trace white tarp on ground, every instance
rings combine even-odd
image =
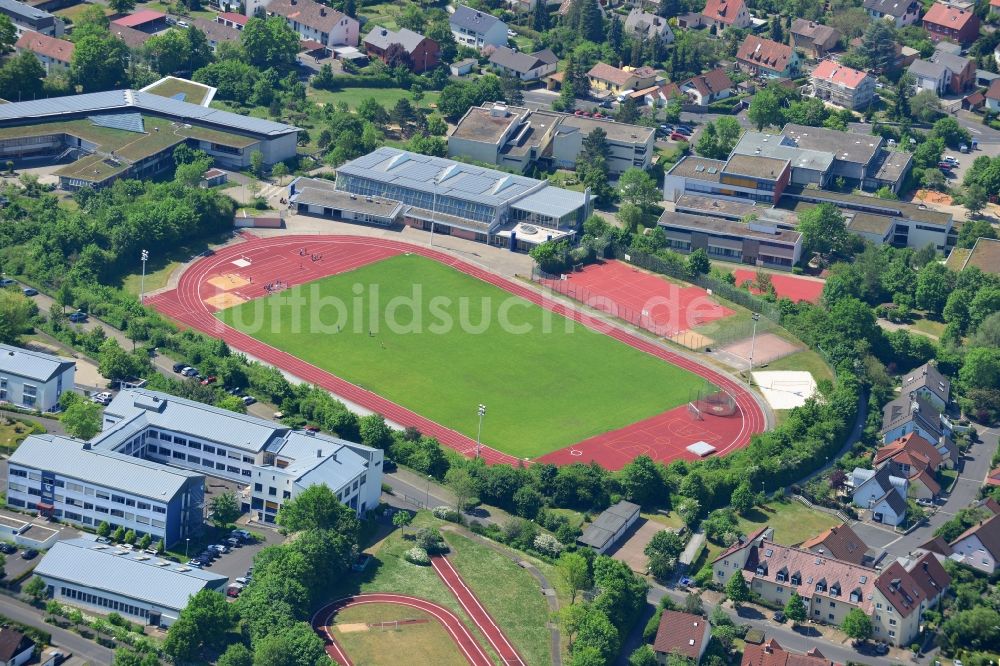
[[[755,382],[763,395],[773,409],[791,409],[801,405],[816,392],[816,382],[810,373],[806,371],[762,371],[752,373]]]
[[[703,457],[715,452],[717,448],[706,442],[703,441],[699,441],[686,447],[688,451],[700,457]]]

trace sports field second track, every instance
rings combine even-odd
[[[719,453],[743,446],[766,425],[760,406],[742,386],[725,376],[616,327],[607,327],[564,304],[545,299],[537,292],[437,252],[399,242],[357,237],[312,237],[256,239],[230,246],[194,264],[182,275],[177,290],[150,299],[154,306],[172,317],[222,339],[234,346],[404,425],[413,425],[464,453],[472,453],[478,425],[477,405],[487,405],[482,434],[486,460],[503,461],[537,457],[608,435],[678,407],[719,386],[735,398],[736,412],[725,424],[723,441],[712,441]],[[689,441],[677,440],[652,457],[667,460],[682,456]],[[600,446],[591,446],[586,457],[601,462]],[[695,430],[712,430],[712,417],[706,417]]]

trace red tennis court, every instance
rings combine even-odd
[[[540,282],[555,291],[575,299],[587,305],[663,336],[668,336],[732,315],[733,311],[715,302],[704,289],[692,286],[683,287],[619,261],[609,261],[589,265],[580,271],[566,274],[564,279],[544,279]]]
[[[788,298],[794,302],[805,301],[812,303],[818,303],[820,299],[824,285],[821,281],[804,278],[791,275],[779,275],[771,274],[771,280],[778,298]],[[741,286],[748,280],[752,282],[756,280],[756,271],[744,269],[737,269],[734,273],[737,286]],[[751,288],[752,294],[760,292]]]

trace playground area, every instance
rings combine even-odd
[[[704,289],[692,286],[679,286],[661,277],[616,260],[611,260],[585,266],[580,270],[554,278],[541,278],[539,282],[553,291],[577,300],[587,306],[621,319],[660,336],[673,339],[693,328],[733,315],[733,311],[719,303]],[[694,348],[699,344],[685,345]]]
[[[807,301],[814,304],[819,302],[825,284],[823,281],[791,275],[768,274],[772,285],[778,298],[787,298],[795,302]],[[757,276],[756,272],[745,269],[738,269],[733,272],[736,282],[736,286],[741,287],[747,282],[755,283]],[[759,295],[761,291],[752,285],[749,289],[751,293]]]

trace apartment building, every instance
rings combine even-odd
[[[746,578],[751,590],[773,604],[785,605],[794,590],[804,600],[810,621],[839,626],[849,611],[858,607],[872,619],[874,639],[896,646],[907,646],[919,632],[921,617],[933,604],[920,580],[925,558],[908,563],[909,569],[896,560],[882,571],[794,547],[780,545],[773,541],[771,529],[764,527],[730,546],[712,562],[715,583],[724,586],[733,575],[741,575]],[[945,588],[950,582],[946,574],[935,582]]]
[[[56,411],[59,406],[59,398],[64,391],[72,391],[74,386],[76,363],[70,359],[0,343],[0,402],[7,402],[22,408],[43,411]]]
[[[832,60],[823,60],[813,71],[810,77],[815,97],[850,110],[865,109],[870,105],[874,97],[875,89],[875,78],[866,72],[853,69],[842,65]]]
[[[25,30],[15,44],[15,49],[18,54],[29,52],[34,54],[42,65],[47,75],[68,69],[76,46],[71,42],[32,31]]]
[[[64,31],[64,23],[58,18],[49,12],[17,0],[0,0],[0,12],[12,20],[18,35],[27,30],[54,37],[61,37]]]
[[[968,44],[975,40],[979,34],[980,22],[972,7],[961,8],[954,5],[941,2],[936,2],[923,17],[923,26],[932,41],[948,40],[964,45]]]
[[[736,59],[739,66],[742,70],[752,75],[776,78],[791,78],[797,75],[799,68],[799,58],[794,49],[790,46],[749,34],[741,45],[737,53]]]
[[[357,46],[359,42],[359,33],[360,25],[357,20],[313,0],[269,0],[263,10],[269,16],[282,16],[291,28],[297,32],[303,41],[309,40],[317,42],[330,49],[337,46]],[[252,14],[251,7],[248,3],[247,13]]]
[[[489,46],[495,47],[506,46],[508,42],[508,28],[506,23],[491,14],[459,4],[450,16],[449,21],[452,33],[458,43],[478,49],[482,49]]]
[[[869,16],[875,19],[883,19],[892,22],[897,29],[916,23],[919,19],[922,7],[918,0],[865,0],[863,5]]]
[[[726,28],[748,29],[751,25],[751,18],[744,0],[708,0],[700,16],[700,23],[708,27],[714,27],[717,33],[722,33]]]

